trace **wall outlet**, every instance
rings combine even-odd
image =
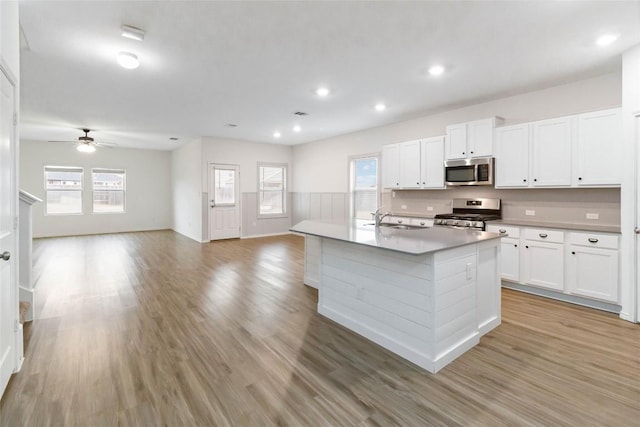
[[[586,213],[586,219],[590,219],[595,220],[599,219],[599,214],[597,213]]]
[[[393,199],[394,197],[395,199],[396,195],[395,191],[392,191],[391,193]]]
[[[525,215],[528,216],[535,216],[535,210],[525,210]]]
[[[406,210],[407,209],[407,205],[403,205],[405,204],[401,205],[401,209],[403,210]]]
[[[432,211],[435,209],[431,206],[428,206],[427,209],[427,211],[431,212]]]

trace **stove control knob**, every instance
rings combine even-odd
[[[464,224],[464,226],[469,227],[473,226],[472,225],[472,222],[468,221],[465,221]]]
[[[459,220],[454,220],[450,223],[453,225],[459,225]]]

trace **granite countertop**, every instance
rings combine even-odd
[[[620,233],[622,232],[620,226],[598,225],[552,222],[512,219],[504,219],[491,221],[487,222],[487,225],[497,225],[501,224],[508,225],[533,227],[544,228],[553,228],[569,230],[593,232]]]
[[[376,227],[369,222],[358,221],[347,224],[336,224],[309,220],[305,220],[291,227],[290,231],[354,243],[414,255],[421,255],[493,239],[500,238],[499,233],[493,233],[463,229],[456,229],[444,227],[422,228],[405,230],[388,227]]]

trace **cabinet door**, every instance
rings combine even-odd
[[[444,137],[436,137],[422,140],[421,145],[421,170],[422,188],[444,188]]]
[[[604,300],[617,303],[618,301],[619,273],[618,250],[612,250],[602,249],[573,245],[569,245],[569,250],[567,268],[568,290],[573,294]]]
[[[383,188],[400,188],[400,181],[399,144],[392,144],[383,146],[382,153],[382,170],[381,179]]]
[[[523,282],[527,284],[551,289],[560,291],[564,291],[564,245],[557,243],[551,243],[529,240],[524,240],[522,251]]]
[[[468,153],[467,157],[480,157],[493,156],[493,141],[494,123],[493,119],[486,119],[467,123],[467,145]]]
[[[495,187],[525,187],[529,186],[529,130],[530,128],[528,124],[519,125],[499,128],[496,129],[495,178]]]
[[[532,174],[533,186],[569,186],[571,183],[571,118],[569,117],[555,119],[542,121],[533,123],[532,160]]]
[[[620,108],[612,109],[579,115],[577,124],[578,134],[576,148],[576,162],[577,166],[576,181],[578,186],[617,185],[621,184],[621,176],[622,168],[620,167],[622,155],[622,117]]]
[[[501,240],[501,275],[502,279],[518,282],[520,281],[520,254],[519,239],[504,237]]]
[[[467,127],[466,122],[462,124],[447,126],[446,149],[445,155],[447,160],[456,159],[463,159],[467,157]]]
[[[421,152],[420,154],[421,145],[420,140],[417,140],[400,143],[399,161],[400,173],[400,188],[421,188]]]

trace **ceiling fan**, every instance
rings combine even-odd
[[[80,129],[84,132],[84,136],[80,136],[77,141],[48,141],[51,142],[65,142],[76,143],[76,149],[81,152],[85,152],[90,153],[95,151],[97,146],[104,147],[112,147],[118,145],[113,143],[97,142],[93,138],[88,135],[91,130],[86,128]]]

